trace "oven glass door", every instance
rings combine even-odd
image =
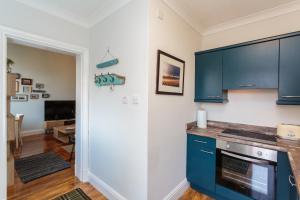
[[[220,185],[245,195],[252,198],[256,200],[275,200],[275,177],[276,163],[238,154],[237,153],[233,153],[218,149],[217,154],[216,182]]]

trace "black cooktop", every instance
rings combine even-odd
[[[236,136],[251,140],[260,141],[264,143],[276,143],[276,136],[274,135],[269,135],[255,132],[242,130],[229,129],[225,129],[222,133],[221,135],[226,136]]]

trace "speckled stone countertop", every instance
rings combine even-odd
[[[291,141],[278,138],[276,144],[265,144],[257,142],[248,141],[241,139],[226,137],[219,135],[224,129],[228,128],[253,131],[259,132],[263,134],[276,134],[276,128],[263,127],[257,126],[238,124],[219,122],[212,121],[208,121],[208,126],[205,130],[197,127],[195,122],[189,123],[187,125],[187,133],[202,136],[233,142],[259,147],[280,151],[287,152],[293,173],[296,183],[299,196],[300,196],[300,142]]]

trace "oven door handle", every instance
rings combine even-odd
[[[256,163],[261,164],[268,164],[268,162],[266,161],[256,159],[242,156],[227,152],[222,150],[221,153],[226,155],[229,156],[243,160],[246,160],[247,161]]]

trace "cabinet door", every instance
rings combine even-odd
[[[291,173],[288,157],[286,153],[282,152],[278,152],[278,156],[277,171],[277,200],[289,200],[290,194],[290,188],[289,177]]]
[[[278,104],[285,104],[285,102],[288,104],[293,104],[293,102],[296,104],[300,104],[300,80],[299,76],[300,72],[300,36],[294,36],[296,37],[291,37],[280,40],[280,54],[279,77],[279,99]]]
[[[298,196],[298,192],[296,186],[292,186],[290,190],[290,200],[298,200],[299,199]]]
[[[274,88],[278,88],[278,68],[279,46],[279,40],[260,43],[224,50],[223,57],[223,89],[253,89]]]
[[[187,178],[190,182],[191,184],[196,186],[209,192],[215,192],[215,147],[212,149],[205,149],[199,148],[199,145],[195,144],[195,141],[191,138],[188,137],[187,162]]]
[[[278,152],[278,157],[277,176],[277,200],[297,200],[298,198],[298,194],[293,175],[291,167],[289,161],[287,153],[282,152]]]
[[[206,53],[204,54],[196,55],[196,59],[195,80],[195,101],[200,102],[223,102],[222,78],[222,52],[220,51],[218,52]]]

